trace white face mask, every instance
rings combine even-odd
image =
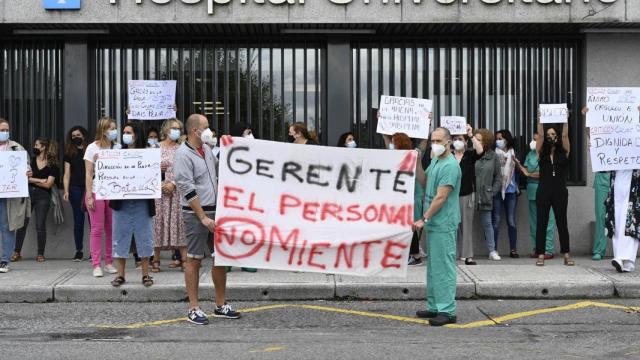
[[[530,145],[530,149],[533,151],[536,150],[536,146],[537,144],[535,140],[532,140],[529,145]]]
[[[209,146],[214,147],[216,146],[218,142],[218,138],[216,137],[212,137],[210,141],[210,142],[207,143]]]
[[[244,138],[249,139],[255,139],[254,135],[251,132],[250,134],[244,135],[243,136]]]
[[[133,134],[123,134],[122,136],[122,140],[125,145],[128,145],[133,144]]]
[[[454,149],[458,151],[460,151],[464,149],[465,147],[465,143],[463,141],[459,140],[455,140],[453,143]]]
[[[170,129],[169,137],[172,141],[176,141],[180,138],[181,134],[181,131],[177,129]]]
[[[503,149],[506,145],[506,143],[504,139],[500,139],[496,140],[496,147],[500,149]]]
[[[213,137],[213,132],[210,130],[212,129],[206,128],[201,134],[201,141],[206,144],[209,144],[211,141]]]
[[[432,144],[432,150],[435,156],[438,157],[442,155],[445,151],[445,146],[441,144]]]
[[[349,141],[351,142],[347,142],[346,145],[347,148],[355,148],[357,147],[357,143],[354,141]]]
[[[389,143],[388,148],[390,150],[395,150],[395,145],[393,143]]]
[[[148,144],[152,147],[156,147],[158,144],[158,140],[154,138],[149,138],[148,140]]]
[[[114,130],[109,130],[107,135],[110,142],[111,141],[115,141],[117,139],[118,133],[116,129],[112,129]]]

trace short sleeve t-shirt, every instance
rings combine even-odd
[[[461,184],[461,169],[454,156],[450,154],[444,159],[434,158],[425,172],[427,177],[427,182],[425,192],[425,212],[430,206],[437,193],[438,187],[451,186],[453,189],[449,194],[443,205],[429,220],[426,225],[427,231],[442,231],[447,232],[456,231],[461,220],[460,215],[459,196]]]
[[[89,144],[86,150],[84,155],[83,160],[86,160],[92,163],[94,163],[94,158],[97,153],[101,150],[104,149],[109,149],[107,148],[101,148],[99,147],[97,142],[92,142],[94,143]],[[121,145],[119,144],[114,144],[114,145],[109,148],[111,149],[121,149]]]
[[[73,156],[69,156],[65,155],[63,159],[64,163],[69,163],[70,167],[70,185],[74,186],[83,187],[85,186],[85,164],[83,159],[84,155],[83,150],[77,149],[77,153]]]
[[[33,178],[42,179],[47,179],[51,176],[58,180],[59,177],[59,170],[58,166],[54,165],[48,165],[41,169],[37,165],[37,161],[35,157],[31,159],[32,176]],[[43,189],[50,192],[50,189]]]

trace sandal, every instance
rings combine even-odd
[[[174,260],[174,262],[167,266],[170,268],[175,269],[173,268],[183,267],[183,262],[180,260]]]
[[[160,266],[160,261],[153,261],[152,264],[151,271],[155,273],[159,273],[161,271]]]
[[[564,260],[564,265],[567,266],[574,266],[575,264],[575,262],[569,257],[565,257]]]
[[[544,266],[544,257],[542,258],[539,257],[536,262],[536,266]]]
[[[13,252],[13,253],[10,258],[11,263],[12,262],[16,262],[21,260],[22,258],[20,252]]]
[[[142,283],[145,287],[149,287],[153,285],[154,283],[152,276],[146,275],[142,277]]]
[[[42,255],[37,255],[36,260],[38,262],[43,262],[45,261],[45,257]]]
[[[125,283],[125,278],[121,276],[117,276],[112,282],[111,280],[111,285],[114,287],[118,287]]]

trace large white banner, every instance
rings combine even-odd
[[[640,105],[640,88],[621,88],[587,88],[587,105],[589,109],[587,116],[587,123],[590,133],[590,154],[592,166],[592,171],[606,171],[640,169],[640,113],[638,109]]]
[[[392,135],[396,133],[404,133],[413,138],[428,139],[429,135],[430,125],[429,114],[432,110],[432,100],[424,99],[399,97],[382,95],[378,112],[377,133],[388,135]]]
[[[0,198],[12,198],[27,197],[29,196],[28,187],[28,179],[27,175],[28,167],[28,156],[26,151],[0,151]]]
[[[161,149],[121,149],[119,150],[101,150],[95,165],[94,187],[97,199],[119,200],[138,199],[153,199],[161,197]]]
[[[216,265],[220,265],[367,276],[405,277],[412,235],[414,179],[417,153],[412,151],[368,150],[296,145],[266,141],[223,137],[220,157],[220,175],[217,205],[215,244]]]
[[[164,80],[160,81],[146,80],[128,80],[128,87],[129,110],[128,119],[145,120],[160,120],[174,118],[176,117],[175,104],[176,84],[176,80]]]

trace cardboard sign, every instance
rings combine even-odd
[[[380,106],[378,113],[377,133],[388,135],[392,135],[396,133],[404,133],[413,138],[427,139],[429,137],[430,125],[429,114],[432,110],[432,101],[427,99],[409,98],[381,95]]]
[[[110,150],[100,150],[98,158],[95,164],[95,170],[94,187],[97,199],[102,200],[156,199],[161,197],[161,149],[128,149]]]
[[[567,123],[568,119],[568,109],[567,104],[539,104],[540,118],[540,123]]]
[[[127,118],[141,120],[162,120],[176,117],[175,107],[176,80],[163,81],[129,80],[128,85],[129,113]]]
[[[417,156],[415,151],[396,151],[307,146],[249,139],[224,137],[220,157],[220,175],[217,205],[215,243],[216,265],[367,276],[406,277],[407,260],[412,236],[414,179]]]
[[[0,198],[16,198],[29,197],[27,172],[28,170],[28,156],[26,151],[0,151]]]
[[[467,135],[466,127],[467,123],[465,117],[453,116],[444,116],[440,118],[440,126],[445,128],[449,130],[452,135]]]
[[[622,124],[628,124],[637,123],[640,118],[640,114],[637,107],[640,106],[640,88],[627,88],[617,87],[601,88],[589,87],[587,90],[587,106],[589,110],[586,117],[586,123],[587,127]]]

